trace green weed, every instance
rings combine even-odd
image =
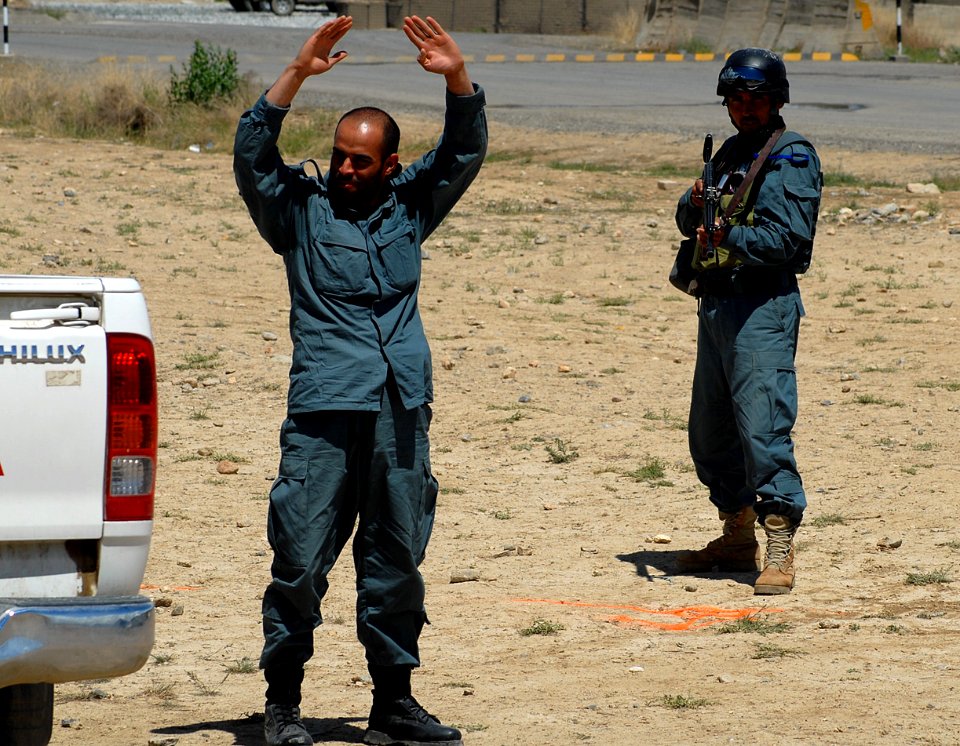
[[[219,352],[207,353],[196,352],[198,353],[189,353],[184,356],[184,362],[175,365],[175,369],[180,370],[203,370],[215,368],[218,363]]]
[[[193,53],[183,68],[182,73],[178,74],[171,69],[169,96],[174,104],[191,104],[210,106],[221,100],[228,100],[236,95],[240,87],[236,53],[230,49],[222,51],[217,46],[206,46],[200,41],[196,39]]]
[[[550,462],[557,464],[568,463],[579,457],[579,452],[569,447],[567,443],[559,438],[555,438],[552,444],[546,444],[544,447],[549,457]]]
[[[688,697],[684,695],[674,695],[666,694],[661,696],[657,703],[660,705],[669,709],[678,710],[698,709],[712,704],[708,699],[695,697]]]
[[[819,528],[836,525],[845,525],[845,518],[839,514],[826,514],[815,517],[811,522],[812,526]]]
[[[225,666],[228,673],[241,674],[249,674],[256,673],[259,669],[258,662],[255,660],[247,657],[243,657]]]
[[[772,622],[755,614],[721,625],[717,628],[717,634],[746,633],[753,633],[763,635],[778,633],[784,633],[790,629],[790,624],[783,622]]]
[[[529,626],[518,630],[522,636],[544,636],[555,635],[564,630],[565,626],[560,623],[551,621],[544,618],[536,618]]]
[[[941,568],[928,572],[912,572],[907,574],[906,583],[907,585],[923,586],[937,584],[948,584],[954,581],[949,575],[947,569]]]

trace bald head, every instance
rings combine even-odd
[[[385,158],[398,151],[400,138],[400,130],[395,120],[386,112],[378,108],[366,106],[353,109],[342,116],[337,126],[337,131],[344,126],[355,127],[365,135],[372,134],[376,132],[380,133],[381,149],[381,156]]]

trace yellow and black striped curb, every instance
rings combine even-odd
[[[104,55],[97,58],[97,63],[112,64],[142,64],[155,63],[173,64],[177,62],[178,58],[174,55],[159,55],[155,56],[137,55],[126,55],[122,56],[112,55]]]
[[[467,63],[560,63],[564,62],[593,63],[665,62],[711,62],[725,59],[729,53],[654,53],[650,52],[624,53],[587,53],[504,54],[464,55]],[[851,53],[816,52],[810,53],[788,53],[782,55],[784,62],[795,62],[803,60],[824,61],[859,61],[859,57]],[[97,57],[99,63],[118,64],[177,63],[176,55],[161,55],[154,58],[142,55],[108,56]],[[403,55],[391,57],[352,55],[344,61],[353,64],[388,64],[416,62],[417,58],[413,55]]]

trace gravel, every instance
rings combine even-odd
[[[50,13],[60,13],[77,14],[99,20],[140,21],[207,24],[280,28],[313,28],[334,16],[324,6],[301,6],[290,16],[282,17],[269,12],[237,12],[227,2],[205,3],[157,3],[151,2],[133,3],[62,2],[41,0],[31,3],[32,8]]]

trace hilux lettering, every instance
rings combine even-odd
[[[44,350],[42,345],[12,345],[8,346],[0,344],[0,365],[8,361],[14,364],[58,364],[85,363],[85,358],[83,353],[85,345],[46,345]]]

